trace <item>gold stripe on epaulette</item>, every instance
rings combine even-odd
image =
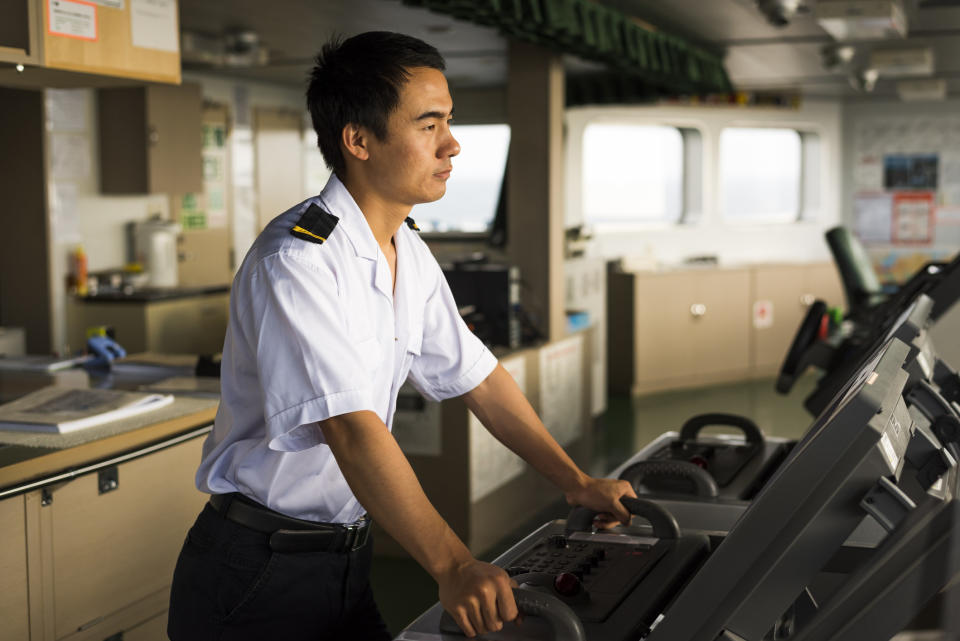
[[[326,238],[322,237],[311,232],[305,229],[298,225],[293,228],[292,231],[305,234],[321,241],[322,242],[326,242]]]

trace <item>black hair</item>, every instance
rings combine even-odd
[[[351,123],[369,128],[379,140],[386,140],[388,116],[398,107],[400,90],[410,77],[409,68],[424,67],[445,70],[444,60],[436,48],[416,38],[402,34],[383,31],[371,31],[342,40],[337,36],[324,45],[315,60],[306,96],[318,145],[327,165],[342,178],[345,171],[345,162],[340,145],[340,137],[344,127]]]

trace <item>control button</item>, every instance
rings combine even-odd
[[[554,581],[554,588],[560,595],[570,597],[574,596],[580,593],[581,589],[581,583],[579,578],[573,574],[565,572],[557,575]]]
[[[565,536],[561,535],[554,535],[549,538],[550,545],[556,548],[567,548],[567,540]]]
[[[512,566],[506,569],[507,574],[512,577],[522,574],[525,574],[531,571],[528,567],[524,566]]]

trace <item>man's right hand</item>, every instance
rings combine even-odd
[[[505,621],[513,621],[517,616],[518,612],[512,589],[517,584],[500,568],[490,564],[471,559],[455,566],[438,579],[440,601],[446,611],[450,613],[468,638],[501,630]]]

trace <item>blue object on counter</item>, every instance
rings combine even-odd
[[[92,358],[84,364],[89,367],[109,367],[112,361],[126,356],[126,350],[115,341],[107,336],[92,336],[87,341],[87,347],[92,356]]]

